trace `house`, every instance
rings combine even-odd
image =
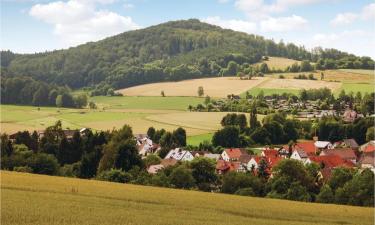
[[[175,159],[171,158],[168,159],[162,159],[160,163],[162,165],[163,165],[164,168],[166,168],[170,166],[173,166],[179,162]]]
[[[262,152],[261,151],[261,156],[264,157],[278,157],[279,155],[279,151],[275,149],[268,148],[264,148]]]
[[[191,154],[195,157],[202,157],[206,154],[210,152],[204,151],[192,151]]]
[[[221,155],[220,154],[206,153],[205,153],[203,157],[209,158],[214,160],[217,161],[220,159]]]
[[[361,114],[359,114],[355,111],[351,109],[347,109],[342,116],[342,117],[345,122],[349,122],[351,123],[358,118],[360,118],[364,116]]]
[[[290,158],[295,160],[302,161],[304,164],[308,158],[308,156],[304,150],[302,149],[295,149],[292,153],[290,157]]]
[[[147,172],[150,174],[154,174],[159,173],[157,172],[165,168],[164,167],[164,166],[160,164],[156,164],[158,165],[153,165],[149,166],[149,169],[148,167]]]
[[[322,156],[310,156],[306,162],[307,163],[315,163],[321,166],[320,174],[321,176],[326,182],[330,178],[334,169],[340,167],[352,168],[356,165],[353,162],[349,161],[343,159],[337,155],[324,155]]]
[[[268,166],[268,170],[271,171],[273,167],[277,165],[283,158],[278,156],[279,157],[272,157],[274,156],[267,157],[259,156],[255,156],[250,159],[246,166],[248,171],[254,171],[258,170],[260,162],[262,159],[266,161]]]
[[[355,164],[357,161],[357,157],[354,150],[350,148],[344,148],[340,149],[331,149],[323,150],[320,154],[320,156],[332,155],[336,155],[345,160],[353,162]]]
[[[331,149],[333,148],[333,144],[332,146],[331,142],[327,141],[316,141],[314,144],[317,149],[320,150],[327,149]]]
[[[341,141],[335,142],[333,145],[334,148],[350,148],[356,150],[358,150],[359,146],[357,142],[356,143],[355,139],[344,139]]]
[[[229,149],[225,149],[221,155],[221,158],[226,161],[238,161],[241,155],[248,155],[248,154],[245,150],[237,148],[231,148]]]
[[[375,141],[369,141],[369,142],[365,144],[360,147],[360,151],[365,152],[363,153],[368,153],[375,152]]]
[[[301,142],[297,143],[292,146],[291,147],[292,153],[295,150],[303,150],[308,156],[311,155],[316,155],[316,152],[317,148],[315,146],[314,142],[310,141],[305,141],[307,142]],[[286,145],[282,147],[285,149],[289,149],[289,147],[290,146]]]
[[[226,161],[221,159],[217,161],[216,168],[216,173],[220,174],[224,174],[231,171],[241,172],[245,172],[246,170],[247,169],[243,167],[240,162],[232,161]]]
[[[145,156],[150,153],[154,153],[160,150],[160,146],[157,144],[153,143],[153,141],[146,135],[137,135],[135,136],[137,148],[140,155]]]
[[[374,151],[372,152],[364,152],[361,157],[359,161],[360,168],[364,169],[366,168],[370,169],[375,175],[375,153]]]
[[[178,161],[190,161],[194,159],[194,157],[189,151],[180,149],[181,148],[176,148],[174,149],[169,151],[165,158],[166,159],[172,159],[172,158]]]

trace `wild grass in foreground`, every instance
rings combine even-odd
[[[349,224],[362,225],[373,224],[374,219],[373,208],[356,207],[337,205],[327,205],[279,200],[228,195],[170,189],[103,182],[99,181],[57,177],[2,171],[1,175],[2,203],[2,225],[24,225],[34,224],[43,225],[66,224],[92,225],[127,224],[223,224],[273,224],[283,225],[324,224],[328,225],[341,224]]]

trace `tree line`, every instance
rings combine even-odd
[[[1,104],[14,104],[40,106],[52,106],[72,108],[81,108],[86,106],[88,100],[86,94],[81,94],[76,96],[72,96],[70,88],[66,87],[62,87],[55,85],[46,83],[42,81],[37,81],[29,77],[7,77],[1,76]]]

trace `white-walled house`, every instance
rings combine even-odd
[[[229,148],[231,149],[226,149],[222,152],[221,157],[224,161],[238,161],[242,155],[248,155],[248,153],[244,150],[237,148]]]
[[[170,150],[164,159],[174,159],[178,161],[190,161],[194,159],[194,157],[189,151],[180,149],[181,148],[176,148],[171,150]]]
[[[326,141],[316,141],[314,144],[317,149],[332,149],[333,147],[334,146],[330,143],[332,142]]]
[[[306,163],[306,160],[308,160],[308,156],[303,150],[299,149],[297,150],[295,150],[293,151],[291,156],[289,157],[292,159],[298,160],[299,161],[303,161],[301,162]]]

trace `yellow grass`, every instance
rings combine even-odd
[[[106,225],[119,224],[156,225],[161,224],[165,225],[172,224],[186,225],[199,224],[222,224],[235,225],[239,224],[282,225],[289,225],[322,224],[326,225],[339,224],[368,225],[373,224],[374,217],[372,208],[365,208],[346,206],[314,204],[261,198],[257,198],[170,189],[123,184],[68,178],[37,175],[2,171],[1,175],[2,225],[28,225],[32,224],[45,225],[55,225],[60,224],[71,225]]]
[[[289,79],[272,79],[267,82],[263,83],[258,87],[260,88],[281,89],[314,89],[323,88],[325,87],[330,89],[334,91],[335,90],[341,87],[342,84],[337,82],[331,82],[315,80],[309,80]]]
[[[241,80],[236,77],[218,77],[214,78],[207,78],[188,80],[181,81],[175,82],[166,82],[147,84],[128,88],[119,90],[117,91],[123,94],[129,96],[160,96],[163,90],[166,96],[197,96],[197,91],[199,86],[202,86],[204,90],[204,96],[208,95],[211,97],[225,97],[229,94],[240,94],[258,85],[267,78],[256,77],[251,80]]]
[[[262,63],[266,63],[270,69],[279,69],[284,70],[289,66],[290,66],[295,63],[299,63],[299,61],[291,59],[279,57],[269,57],[269,59],[267,60],[262,60],[262,62],[256,64],[259,65]]]

